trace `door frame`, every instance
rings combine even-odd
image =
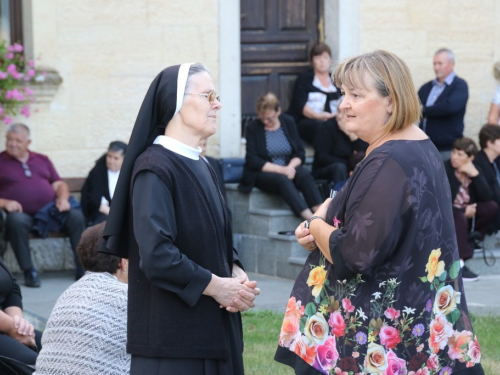
[[[218,8],[219,28],[219,90],[223,103],[223,109],[220,113],[219,145],[220,149],[220,157],[240,157],[244,155],[245,140],[241,138],[241,79],[240,2],[236,0],[219,0]],[[319,26],[320,38],[330,45],[334,59],[343,59],[359,53],[359,0],[320,0],[320,9],[322,13]]]

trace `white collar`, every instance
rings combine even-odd
[[[194,160],[199,160],[199,156],[202,151],[201,146],[196,149],[189,146],[182,142],[171,137],[166,136],[162,135],[158,135],[153,143],[154,144],[158,144],[171,151],[180,155],[188,158]]]

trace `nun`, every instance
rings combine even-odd
[[[207,68],[198,63],[172,66],[165,69],[153,80],[141,107],[129,143],[115,192],[100,251],[129,259],[129,283],[127,341],[127,351],[132,355],[130,375],[185,374],[231,375],[244,374],[242,354],[243,342],[240,312],[253,307],[255,298],[260,292],[255,281],[249,280],[233,246],[231,224],[224,201],[219,190],[215,172],[200,156],[200,140],[216,133],[216,117],[221,105]]]

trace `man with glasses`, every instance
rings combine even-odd
[[[11,244],[20,267],[24,273],[26,287],[39,287],[41,283],[37,271],[32,264],[29,246],[29,233],[33,228],[35,215],[43,210],[53,216],[58,216],[58,220],[63,223],[60,228],[68,232],[73,250],[74,252],[85,227],[84,217],[81,210],[72,208],[69,199],[69,190],[67,185],[59,176],[53,165],[47,156],[33,152],[28,149],[31,142],[29,129],[26,125],[18,123],[8,126],[6,140],[6,150],[0,153],[0,208],[6,211],[5,229],[7,238]],[[83,275],[83,271],[76,256],[75,261],[77,265],[77,279]],[[54,207],[50,207],[51,202]]]

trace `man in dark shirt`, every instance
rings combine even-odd
[[[68,231],[73,251],[75,251],[82,232],[85,228],[84,216],[80,210],[72,209],[69,200],[69,190],[67,185],[59,176],[53,165],[47,156],[30,151],[28,147],[31,142],[29,128],[23,124],[13,124],[7,129],[6,142],[6,150],[0,153],[0,209],[4,209],[7,213],[6,222],[6,235],[11,244],[20,267],[24,272],[26,286],[38,288],[41,284],[37,271],[33,266],[29,246],[29,233],[33,227],[33,216],[48,204],[54,201],[59,212],[69,212],[62,228]],[[77,278],[84,274],[75,255],[75,261],[77,265]]]
[[[436,79],[425,84],[418,90],[418,95],[423,106],[422,111],[422,119],[420,126],[435,145],[445,161],[450,158],[453,142],[457,139],[463,137],[464,123],[464,118],[468,96],[468,87],[466,81],[458,77],[454,71],[455,61],[455,57],[452,51],[443,47],[435,53],[433,62]]]

